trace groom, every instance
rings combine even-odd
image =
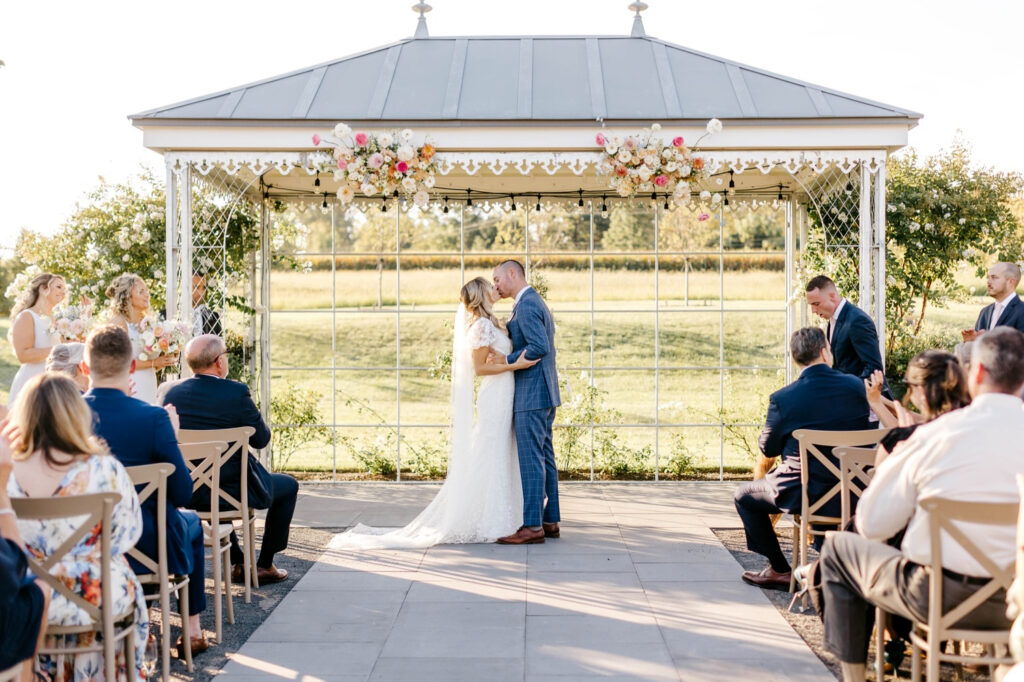
[[[501,298],[513,297],[514,305],[507,327],[514,351],[506,357],[494,358],[497,363],[512,363],[525,352],[527,359],[541,359],[535,366],[515,372],[514,423],[524,500],[523,525],[516,533],[496,540],[500,544],[525,544],[544,543],[546,537],[559,538],[558,482],[552,439],[552,428],[556,409],[560,404],[554,344],[555,326],[550,312],[540,295],[526,283],[524,267],[516,260],[506,260],[496,267],[493,274],[494,285]]]

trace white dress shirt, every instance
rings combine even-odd
[[[995,304],[988,328],[990,330],[995,327],[1002,313],[1010,303],[1012,299],[1017,296],[1016,291],[1013,291],[1002,300],[995,303]]]
[[[827,332],[829,345],[832,346],[832,338],[835,326],[841,311],[846,303],[845,298],[841,298],[837,306],[829,320]]]
[[[934,496],[965,501],[992,502],[1019,502],[1016,474],[1024,472],[1024,407],[1020,398],[1008,394],[986,393],[975,398],[970,406],[949,413],[919,427],[911,437],[880,465],[856,509],[856,525],[859,532],[870,539],[883,541],[893,536],[910,521],[900,550],[912,561],[922,565],[930,563],[930,535],[927,513],[917,506],[918,499]],[[1014,562],[1016,546],[1016,528],[957,523],[958,527],[999,566]],[[943,534],[943,566],[964,575],[988,578],[988,572],[951,538]]]
[[[515,309],[515,308],[520,300],[527,290],[531,289],[531,286],[527,285],[522,288],[516,295],[513,301],[513,314]]]

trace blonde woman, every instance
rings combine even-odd
[[[136,544],[142,532],[141,508],[134,487],[124,468],[92,433],[92,413],[72,380],[65,375],[45,373],[30,380],[13,410],[0,441],[0,449],[11,448],[14,466],[6,487],[9,497],[59,497],[104,492],[121,493],[121,500],[113,509],[112,522],[111,571],[116,613],[122,613],[134,608],[136,617],[135,646],[136,677],[143,680],[142,667],[148,632],[148,618],[142,590],[125,556],[126,552]],[[100,597],[101,565],[100,548],[95,532],[86,536],[50,571],[88,601],[97,604]],[[18,529],[27,551],[39,558],[51,555],[77,530],[76,519],[18,520]],[[102,654],[82,654],[61,659],[41,657],[40,662],[51,679],[64,679],[84,682],[103,678]],[[69,626],[90,624],[90,615],[58,593],[54,593],[48,608],[48,622],[53,625]],[[124,652],[118,651],[118,679],[127,679]]]
[[[161,355],[154,359],[140,360],[138,356],[142,347],[141,334],[139,326],[144,317],[152,314],[148,287],[138,274],[122,274],[113,280],[105,292],[110,300],[111,317],[110,322],[126,330],[131,338],[134,349],[135,361],[135,370],[134,374],[135,390],[134,397],[153,405],[157,405],[157,383],[156,370],[177,365],[177,355]]]
[[[531,367],[539,361],[521,359],[511,364],[490,364],[487,357],[493,352],[503,357],[512,351],[512,344],[502,324],[493,313],[492,306],[498,297],[494,287],[485,278],[479,277],[467,282],[460,292],[461,302],[455,323],[452,362],[451,433],[447,478],[437,496],[419,516],[404,528],[390,531],[359,525],[331,541],[331,547],[345,549],[423,547],[446,543],[473,543],[490,542],[516,531],[522,524],[523,499],[512,422],[514,390],[513,371]],[[474,376],[482,377],[474,405]]]
[[[7,406],[12,406],[18,394],[30,379],[45,371],[45,362],[52,347],[60,341],[57,335],[50,332],[52,310],[66,297],[66,284],[62,277],[49,273],[40,273],[33,278],[12,309],[12,324],[9,336],[13,351],[21,365],[12,383]]]

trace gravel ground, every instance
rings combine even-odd
[[[215,635],[212,597],[213,585],[211,579],[207,578],[207,608],[201,616],[205,636],[211,643],[210,649],[194,658],[194,673],[190,674],[186,671],[184,660],[178,660],[176,651],[171,653],[171,674],[174,679],[206,682],[212,679],[227,662],[229,654],[237,651],[288,593],[321,555],[326,544],[340,529],[315,529],[295,527],[291,529],[288,549],[275,557],[275,566],[289,571],[288,579],[281,583],[253,589],[251,603],[246,604],[244,600],[244,588],[239,585],[232,586],[235,623],[230,625],[225,618],[223,628],[224,641],[218,644],[213,641]],[[172,615],[172,647],[180,632],[178,619]],[[160,609],[152,609],[152,626],[160,623]],[[207,576],[212,572],[208,561]],[[172,609],[177,608],[172,599]],[[261,538],[257,537],[257,548]]]
[[[787,592],[775,590],[762,590],[791,626],[837,678],[841,678],[837,660],[822,648],[823,630],[821,621],[810,606],[803,612],[798,604],[791,613],[788,608],[793,596]],[[767,561],[761,556],[746,549],[745,536],[742,529],[712,529],[716,536],[737,560],[744,570],[761,570]],[[965,670],[962,678],[958,677],[954,665],[944,664],[941,670],[942,680],[964,680],[964,682],[978,682],[989,679],[986,667],[979,671]],[[780,544],[786,556],[791,556],[792,544],[789,529],[779,534]],[[909,679],[910,675],[910,654],[909,649],[899,671],[899,677]],[[870,669],[868,675],[868,680],[874,680],[874,647],[872,646],[868,659]],[[817,558],[817,553],[809,548],[809,557],[812,561]],[[892,679],[890,674],[886,679]]]

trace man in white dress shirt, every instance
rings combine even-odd
[[[859,533],[843,532],[828,536],[821,552],[820,568],[824,607],[824,646],[840,660],[844,681],[864,680],[873,606],[910,619],[926,621],[928,612],[928,565],[930,556],[928,515],[917,506],[920,499],[935,496],[965,501],[1018,502],[1016,474],[1024,472],[1024,406],[1019,396],[1024,380],[1024,333],[1001,326],[980,336],[975,343],[967,378],[972,404],[919,427],[913,436],[882,462],[858,505],[855,524]],[[989,573],[951,539],[943,545],[943,612],[962,602],[988,581]],[[1014,560],[1016,544],[1015,528],[960,526],[997,565],[1006,565]],[[1007,628],[1005,593],[1000,590],[960,622],[961,627]],[[884,542],[906,527],[906,533],[898,550]]]

